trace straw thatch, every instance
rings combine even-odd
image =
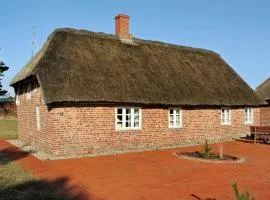
[[[258,95],[259,96],[263,99],[270,102],[270,77],[267,79],[260,85],[256,88],[256,92]]]
[[[69,29],[58,29],[52,33],[44,46],[40,51],[21,71],[12,81],[11,85],[16,86],[17,83],[32,75],[37,76],[44,93],[45,103],[62,102],[117,102],[147,104],[205,106],[211,105],[222,106],[232,106],[257,105],[262,103],[255,93],[223,59],[219,55],[212,51],[137,39],[133,39],[133,43],[128,43],[122,42],[117,36],[106,34],[89,32],[89,31]]]

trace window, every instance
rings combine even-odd
[[[27,86],[27,100],[30,100],[31,98],[31,86],[30,82]]]
[[[118,130],[125,129],[140,129],[141,127],[141,109],[139,108],[116,108],[116,129],[120,129]]]
[[[253,122],[253,113],[251,108],[245,108],[245,124],[252,124]]]
[[[18,87],[16,95],[15,99],[16,97],[16,105],[20,105],[19,95],[20,89],[18,85]]]
[[[169,109],[169,128],[181,128],[182,126],[182,110],[178,108],[176,109]]]
[[[37,105],[36,110],[36,122],[37,130],[40,131],[40,124],[41,120],[40,115],[40,109]]]
[[[227,125],[231,124],[231,110],[229,109],[222,109],[221,114],[221,124],[223,125]]]

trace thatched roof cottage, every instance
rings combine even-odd
[[[256,91],[257,95],[267,102],[268,102],[267,106],[260,109],[261,111],[261,125],[270,126],[270,77],[267,79],[261,84],[256,88]]]
[[[245,134],[249,131],[249,126],[259,123],[259,112],[255,108],[264,103],[236,72],[214,51],[134,38],[129,32],[129,17],[121,14],[115,17],[115,35],[72,29],[57,29],[49,36],[47,41],[42,48],[22,69],[11,82],[16,92],[18,112],[19,130],[20,139],[28,142],[51,154],[58,155],[87,154],[109,154],[114,152],[135,151],[157,148],[167,148],[189,143],[199,143],[206,139],[211,140],[227,139]]]

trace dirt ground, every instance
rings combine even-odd
[[[239,142],[231,142],[225,143],[224,153],[246,158],[246,162],[239,164],[228,164],[206,163],[195,161],[182,159],[174,155],[175,152],[183,152],[196,150],[200,150],[202,146],[180,148],[167,150],[136,153],[130,153],[119,155],[64,160],[46,161],[41,161],[29,154],[23,152],[6,141],[0,139],[0,149],[1,153],[7,154],[27,171],[38,177],[43,179],[52,180],[63,177],[67,179],[69,190],[77,194],[82,193],[81,199],[104,199],[121,200],[134,199],[138,200],[143,199],[155,199],[170,200],[189,199],[193,200],[200,199],[235,199],[231,185],[236,182],[241,193],[247,191],[258,200],[266,200],[270,199],[270,145],[256,144],[251,144]],[[211,145],[214,149],[216,145]]]

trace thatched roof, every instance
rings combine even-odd
[[[256,88],[256,92],[258,95],[259,96],[263,99],[269,101],[270,101],[270,77],[266,80],[260,85]]]
[[[37,54],[17,75],[12,81],[11,85],[16,86],[17,83],[32,75],[36,75],[43,90],[45,101],[47,103],[60,102],[113,102],[148,104],[172,105],[231,106],[257,105],[262,103],[253,91],[240,77],[219,55],[212,51],[194,48],[138,39],[133,39],[133,43],[128,43],[122,42],[117,36],[100,33],[95,33],[83,30],[65,29],[57,29],[49,36],[48,40],[41,50]]]

